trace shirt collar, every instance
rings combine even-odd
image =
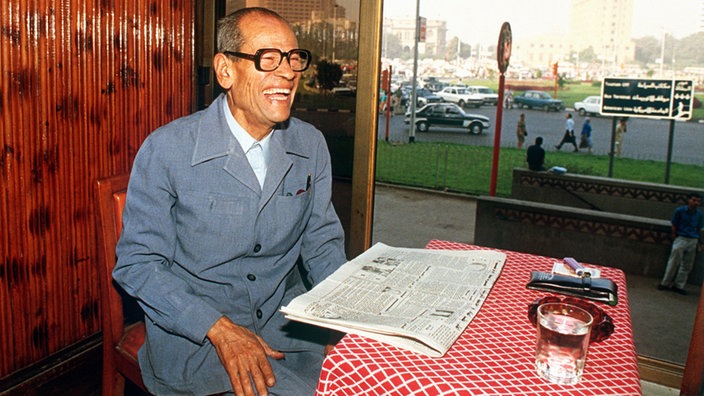
[[[266,162],[269,158],[269,146],[270,139],[276,130],[275,128],[271,133],[267,134],[264,138],[258,141],[255,139],[236,121],[231,112],[228,105],[227,100],[223,100],[222,103],[226,121],[230,130],[240,145],[243,151],[247,153],[254,144],[258,142],[262,149],[264,156]]]

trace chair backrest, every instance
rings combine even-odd
[[[122,227],[122,213],[124,208],[129,175],[125,174],[97,180],[98,223],[99,251],[99,272],[101,291],[101,305],[104,342],[109,345],[114,345],[120,340],[124,333],[124,317],[122,297],[113,283],[112,271],[116,263],[116,257],[115,250]]]

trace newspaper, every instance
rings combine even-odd
[[[446,353],[480,309],[485,299],[502,270],[506,257],[502,252],[484,250],[462,251],[397,248],[378,243],[361,255],[345,264],[332,275],[308,292],[297,297],[281,309],[287,318],[344,332],[357,334],[432,357],[441,357]]]

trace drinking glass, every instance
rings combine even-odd
[[[593,319],[588,311],[573,305],[558,302],[542,304],[538,308],[538,315],[536,361],[537,372],[539,376],[553,383],[560,384],[576,384],[581,379],[588,351],[591,327]]]

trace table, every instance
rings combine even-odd
[[[577,385],[560,385],[552,384],[538,377],[534,365],[536,331],[527,318],[528,304],[550,293],[526,289],[531,270],[550,272],[556,259],[542,256],[502,250],[508,256],[502,272],[479,312],[444,357],[431,358],[353,334],[346,335],[325,359],[317,389],[317,395],[400,395],[605,395],[641,395],[641,389],[632,329],[625,277],[621,270],[606,267],[594,266],[602,270],[602,276],[612,280],[618,285],[619,303],[613,307],[597,302],[613,319],[616,329],[608,340],[591,344],[582,380]],[[438,240],[433,240],[425,247],[429,249],[472,250],[488,249],[478,246]]]

